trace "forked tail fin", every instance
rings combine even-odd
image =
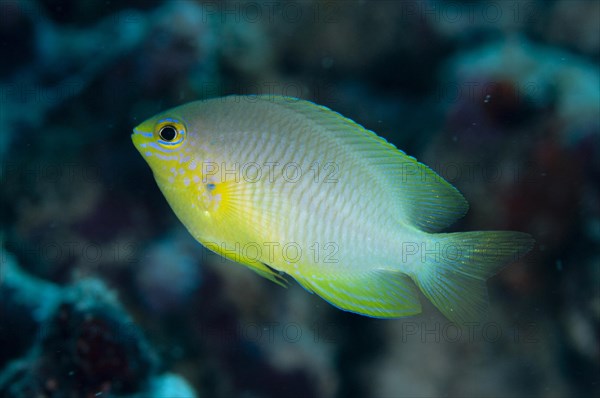
[[[518,259],[529,251],[534,245],[534,239],[526,233],[507,231],[480,231],[476,232],[449,233],[432,235],[437,249],[423,258],[423,263],[414,276],[415,281],[427,298],[450,320],[459,324],[480,320],[486,311],[488,306],[486,280],[497,272],[504,266]]]

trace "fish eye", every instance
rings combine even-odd
[[[158,122],[155,128],[155,135],[159,145],[168,149],[172,149],[177,147],[183,143],[186,133],[186,129],[184,123],[172,118],[167,118]]]
[[[159,131],[159,137],[164,141],[168,142],[172,142],[177,137],[178,133],[178,132],[174,126],[170,125],[164,125]]]

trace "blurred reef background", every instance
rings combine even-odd
[[[600,1],[248,1],[36,1],[0,0],[0,227],[0,397],[442,397],[538,397],[598,396],[600,387]],[[472,208],[451,230],[510,229],[528,232],[538,240],[534,251],[490,280],[490,318],[468,330],[457,330],[423,299],[423,315],[399,320],[378,320],[341,312],[294,283],[286,290],[201,248],[186,232],[158,190],[149,169],[130,141],[131,128],[154,113],[188,101],[231,94],[280,94],[312,100],[335,110],[376,132],[438,172],[462,192]]]

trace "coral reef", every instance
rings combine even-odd
[[[12,352],[5,351],[3,357],[4,371],[0,376],[0,395],[15,397],[50,396],[133,396],[137,394],[141,396],[166,397],[184,393],[189,397],[194,397],[195,393],[181,377],[172,374],[160,375],[156,354],[133,321],[124,311],[114,294],[101,281],[94,279],[82,280],[71,286],[61,287],[42,281],[23,272],[15,263],[14,258],[1,249],[3,281],[0,291],[2,314],[0,334],[5,342],[14,342]],[[9,335],[16,331],[14,325],[6,323],[15,319],[20,320],[20,326],[31,325],[35,327],[19,327],[20,335]],[[20,316],[13,314],[18,309]]]

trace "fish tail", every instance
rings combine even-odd
[[[412,276],[416,283],[427,298],[451,321],[460,324],[480,320],[487,311],[488,305],[486,280],[506,265],[517,260],[532,248],[535,241],[531,236],[525,233],[508,231],[479,231],[475,232],[451,233],[428,235],[433,238],[419,248],[420,264]],[[411,250],[403,251],[403,257],[409,253],[418,254],[413,246]]]

